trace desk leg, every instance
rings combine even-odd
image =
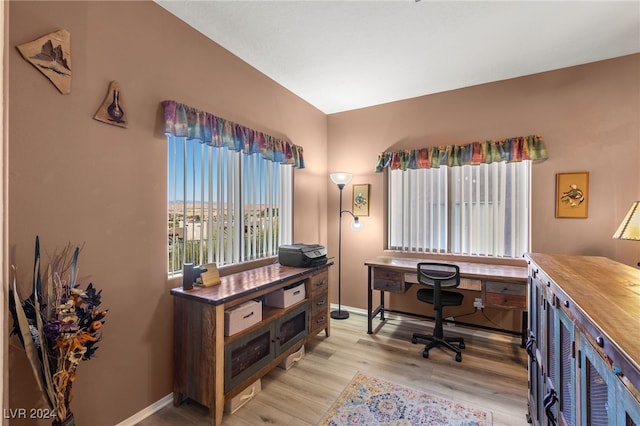
[[[383,321],[385,320],[385,315],[384,304],[385,300],[384,295],[384,291],[382,290],[380,290],[380,320]]]
[[[368,268],[368,317],[367,332],[368,334],[372,334],[372,298],[373,297],[372,292],[372,268],[370,265]]]

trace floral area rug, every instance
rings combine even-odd
[[[400,385],[368,376],[358,372],[317,426],[344,426],[351,425],[366,426],[399,425],[404,426],[425,425],[488,426],[492,425],[492,416],[490,411],[476,408],[454,401],[438,397]]]

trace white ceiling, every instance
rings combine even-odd
[[[154,0],[161,6],[275,81],[327,114],[359,108],[582,64],[640,52],[640,1],[433,1],[429,0],[345,1],[252,1]]]

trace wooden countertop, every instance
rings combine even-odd
[[[484,263],[468,262],[445,261],[425,258],[424,259],[396,257],[392,256],[380,256],[373,259],[365,261],[365,266],[399,270],[405,272],[416,272],[418,262],[423,262],[430,261],[457,265],[460,269],[461,276],[465,278],[471,278],[487,280],[504,281],[527,283],[528,279],[528,270],[526,266],[516,266]]]
[[[588,318],[611,340],[638,371],[640,368],[640,270],[604,257],[530,253],[524,256],[531,260],[540,271],[547,275],[584,314]]]
[[[208,287],[201,287],[195,286],[190,290],[185,290],[181,287],[171,288],[171,295],[186,298],[213,305],[218,305],[226,303],[231,300],[251,294],[261,292],[284,282],[299,279],[303,279],[307,276],[330,266],[332,262],[317,267],[305,268],[286,266],[277,263],[231,274],[221,277],[221,284]]]

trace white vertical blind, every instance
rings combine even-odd
[[[168,136],[168,268],[170,273],[181,271],[183,262],[192,262],[197,265],[207,263],[227,264],[252,260],[277,254],[278,245],[292,243],[292,225],[293,167],[264,159],[261,154],[246,155],[223,147],[213,147],[180,137]]]
[[[529,249],[530,160],[512,163],[500,162],[496,163],[424,169],[388,170],[388,249],[415,252],[444,252],[457,254],[505,257],[519,257]]]
[[[447,204],[447,175],[446,166],[438,169],[411,169],[406,171],[394,170],[389,171],[388,212],[388,241],[391,249],[415,252],[438,252],[446,250],[447,238],[446,230]]]
[[[280,191],[280,199],[279,204],[280,208],[279,221],[279,231],[281,241],[289,243],[293,241],[292,229],[293,219],[293,167],[289,165],[281,166],[280,179],[281,177]]]

